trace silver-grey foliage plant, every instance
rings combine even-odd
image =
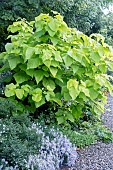
[[[48,130],[48,128],[47,126],[43,126],[38,123],[33,123],[31,127],[30,125],[28,130],[31,132],[32,135],[33,130],[39,137],[40,138],[41,136],[41,146],[39,150],[33,154],[34,153],[29,153],[29,155],[24,159],[23,157],[23,162],[21,166],[21,168],[29,170],[54,170],[58,169],[62,166],[65,165],[71,167],[75,165],[76,157],[77,159],[77,154],[75,145],[72,144],[67,137],[62,134],[63,133],[58,130],[60,129],[56,129],[53,127]],[[0,170],[6,169],[11,170],[18,170],[19,168],[18,162],[16,162],[16,166],[13,167],[8,164],[11,162],[6,162],[9,160],[2,159],[0,167]]]
[[[58,129],[56,130],[55,131],[54,127],[49,130],[48,135],[44,132],[45,130],[38,124],[33,124],[31,128],[31,129],[35,129],[37,134],[42,134],[42,145],[40,149],[38,154],[33,155],[29,155],[29,157],[27,161],[26,162],[26,166],[28,170],[34,169],[41,170],[55,170],[59,168],[64,164],[68,166],[73,166],[77,157],[76,147],[73,145],[71,143],[67,137],[62,134]],[[45,129],[48,127],[44,127]]]

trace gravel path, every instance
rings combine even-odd
[[[86,148],[82,149],[79,151],[78,152],[78,158],[76,162],[76,164],[74,168],[70,168],[70,170],[113,170],[113,143],[106,144],[101,142],[99,142],[94,145],[92,145]],[[110,112],[106,111],[105,110],[105,114],[103,114],[102,119],[103,120],[105,125],[110,128],[113,133],[113,97],[109,96],[108,101],[109,106],[108,108],[112,110]]]

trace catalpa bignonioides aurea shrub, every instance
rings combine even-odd
[[[102,88],[107,88],[112,94],[113,87],[109,81],[109,77],[106,73],[106,70],[109,69],[113,70],[113,51],[111,47],[104,43],[104,39],[101,35],[97,34],[93,34],[89,37],[74,28],[69,28],[63,20],[61,15],[53,11],[53,17],[46,14],[41,14],[35,18],[35,21],[28,22],[24,19],[20,21],[15,22],[7,28],[12,34],[8,37],[11,38],[11,43],[7,43],[5,47],[6,52],[1,53],[0,58],[4,65],[1,69],[2,73],[6,68],[12,72],[12,78],[9,84],[6,85],[5,92],[6,97],[14,97],[23,103],[30,106],[33,111],[37,108],[48,102],[53,104],[56,108],[56,117],[59,124],[63,123],[67,120],[74,122],[75,118],[77,120],[81,117],[83,117],[83,113],[87,110],[91,111],[94,114],[100,116],[100,113],[104,111],[104,105],[106,102],[106,97],[103,92]],[[28,103],[24,103],[25,100]]]

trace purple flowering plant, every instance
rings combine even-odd
[[[76,147],[73,145],[72,144],[67,137],[62,134],[58,129],[55,130],[53,126],[48,133],[48,135],[47,136],[43,129],[47,129],[47,126],[43,128],[37,123],[38,124],[33,123],[31,129],[32,129],[36,130],[36,134],[42,134],[42,145],[38,153],[39,154],[29,155],[26,165],[27,169],[31,169],[46,170],[54,170],[59,169],[62,165],[73,166],[77,157]]]

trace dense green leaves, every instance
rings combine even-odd
[[[59,124],[64,123],[68,120],[72,122],[75,120],[77,121],[84,116],[84,112],[88,110],[89,111],[96,115],[100,115],[104,108],[104,104],[106,103],[106,98],[103,93],[103,89],[105,88],[112,93],[113,87],[109,82],[109,76],[106,75],[107,68],[113,69],[112,62],[113,64],[113,51],[111,47],[104,43],[104,38],[99,34],[94,34],[89,37],[85,35],[81,32],[73,28],[69,28],[64,22],[62,17],[56,12],[53,17],[45,14],[42,14],[36,17],[34,21],[29,23],[22,21],[16,22],[9,27],[11,32],[14,32],[13,28],[19,27],[18,31],[15,35],[11,35],[11,43],[6,45],[6,52],[0,55],[0,58],[9,69],[13,71],[12,76],[11,84],[7,85],[5,90],[5,94],[7,97],[14,96],[23,102],[27,100],[27,104],[31,105],[31,107],[35,109],[41,106],[46,103],[52,103],[55,108],[57,112],[56,114],[57,120]],[[3,72],[5,67],[1,68]],[[34,28],[35,23],[35,30]]]

